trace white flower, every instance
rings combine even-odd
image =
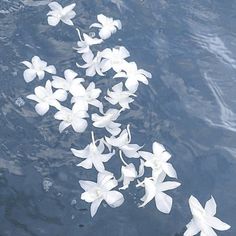
[[[86,68],[86,76],[92,77],[96,75],[96,73],[101,76],[105,76],[104,75],[101,71],[100,65],[101,63],[101,52],[98,51],[96,56],[95,57],[90,49],[87,53],[82,54],[82,59],[87,63],[83,65],[79,65],[77,62],[76,65],[80,68]]]
[[[148,83],[148,79],[146,78],[152,78],[152,74],[142,69],[138,69],[136,63],[134,62],[129,62],[131,63],[127,63],[123,64],[122,70],[125,70],[122,72],[118,73],[113,77],[116,78],[122,78],[120,77],[127,78],[127,79],[125,83],[126,88],[131,91],[134,92],[137,90],[139,83],[140,82],[141,82],[147,85]]]
[[[103,112],[103,104],[97,99],[99,96],[101,92],[101,90],[97,88],[95,88],[95,83],[93,82],[92,81],[86,89],[80,84],[75,85],[72,89],[71,92],[73,96],[71,100],[72,104],[73,103],[79,104],[77,105],[81,107],[81,109],[88,110],[88,106],[89,104],[99,108],[99,112]]]
[[[128,188],[129,184],[137,178],[141,177],[144,173],[144,164],[142,160],[141,161],[139,168],[139,175],[137,172],[133,163],[127,164],[124,160],[122,156],[121,150],[120,152],[120,157],[124,165],[124,166],[121,167],[121,178],[117,181],[122,181],[123,179],[123,186],[120,188],[118,189],[124,190]]]
[[[144,202],[138,207],[143,207],[148,203],[154,198],[155,198],[155,203],[158,210],[162,212],[167,214],[171,211],[172,205],[172,198],[163,191],[165,191],[177,188],[181,184],[173,181],[169,181],[163,182],[163,178],[161,181],[160,179],[154,180],[151,178],[145,178],[143,182],[140,183],[136,186],[140,186],[145,187],[145,194],[141,200]]]
[[[100,28],[99,35],[103,40],[108,39],[112,34],[116,33],[117,29],[119,29],[119,31],[122,27],[121,21],[119,20],[113,20],[113,18],[111,18],[107,17],[102,14],[99,14],[97,17],[98,22],[101,22],[99,23],[95,23],[90,26],[91,27],[93,27]]]
[[[32,63],[25,61],[21,62],[26,66],[29,68],[25,70],[23,74],[24,78],[24,79],[27,83],[30,82],[36,78],[37,75],[40,81],[41,80],[44,78],[45,74],[45,72],[47,72],[51,74],[56,74],[56,69],[53,65],[47,66],[47,62],[46,62],[42,60],[37,56],[34,56],[32,59]]]
[[[161,143],[154,142],[153,145],[153,153],[143,151],[139,151],[139,153],[141,156],[141,157],[145,159],[145,166],[147,167],[151,167],[152,169],[152,175],[155,179],[156,178],[161,174],[164,172],[166,174],[170,177],[175,178],[177,178],[177,175],[175,170],[171,164],[167,162],[171,157],[171,153],[167,152],[163,145],[159,144]]]
[[[222,231],[228,230],[231,226],[223,222],[219,219],[215,217],[217,204],[212,196],[211,199],[207,201],[204,209],[197,199],[193,196],[192,195],[189,199],[189,204],[191,212],[193,216],[193,218],[187,225],[187,229],[184,234],[184,236],[192,236],[197,234],[201,231],[200,235],[203,236],[215,236],[217,235],[212,228]]]
[[[73,4],[71,4],[63,8],[59,3],[55,2],[52,2],[47,5],[51,8],[51,12],[50,10],[47,15],[48,15],[48,24],[52,26],[55,26],[61,21],[66,24],[69,25],[73,25],[72,19],[74,18],[76,14],[73,10],[76,5],[75,3]]]
[[[114,152],[105,154],[103,154],[105,148],[104,144],[102,140],[98,140],[95,141],[94,136],[93,132],[92,135],[92,143],[86,146],[86,148],[82,150],[77,150],[72,148],[71,150],[74,155],[80,158],[86,159],[79,164],[76,166],[81,166],[86,169],[90,169],[94,166],[98,172],[104,172],[105,170],[104,164],[103,163],[108,161],[114,154]],[[97,142],[99,141],[99,145],[97,146],[96,147],[96,142]]]
[[[59,126],[59,131],[61,132],[65,129],[71,125],[73,128],[75,132],[79,132],[80,133],[84,132],[87,127],[87,121],[83,118],[85,118],[89,117],[86,111],[80,109],[76,103],[75,105],[73,105],[72,109],[70,109],[66,107],[62,107],[54,116],[55,119],[60,120],[62,121]]]
[[[124,201],[124,197],[123,196],[120,192],[113,190],[112,189],[116,187],[118,184],[117,180],[114,178],[113,174],[108,172],[103,172],[105,173],[98,173],[97,180],[97,184],[96,182],[79,180],[79,182],[81,186],[84,190],[85,192],[81,194],[81,199],[91,204],[90,212],[92,217],[96,214],[98,208],[103,200],[111,207],[114,208],[121,206]]]
[[[73,48],[79,53],[80,53],[84,54],[89,52],[90,50],[90,46],[100,44],[104,41],[102,39],[94,38],[93,38],[88,35],[84,33],[83,34],[83,39],[81,36],[79,29],[77,29],[78,34],[80,39],[81,40],[77,42],[77,44],[78,48]]]
[[[127,127],[127,128],[122,131],[118,137],[111,136],[110,138],[106,137],[105,138],[106,142],[110,145],[114,147],[118,147],[125,155],[127,157],[132,158],[136,158],[140,157],[140,154],[138,152],[140,149],[142,147],[136,144],[130,144],[131,140],[131,136],[129,128],[129,124]]]
[[[62,89],[71,93],[71,92],[76,85],[82,83],[80,82],[84,82],[84,79],[82,78],[76,78],[78,74],[72,70],[68,69],[64,71],[64,78],[57,76],[52,76],[53,79],[52,84],[53,87],[58,89]]]
[[[122,125],[118,123],[113,122],[119,117],[120,113],[122,110],[113,109],[109,109],[108,111],[101,116],[97,114],[92,114],[92,121],[94,121],[93,126],[97,127],[98,128],[104,128],[110,133],[113,135],[117,135],[120,133],[121,129],[119,127]]]
[[[51,82],[48,80],[46,83],[45,87],[39,86],[35,88],[35,94],[28,95],[27,98],[35,101],[39,103],[35,106],[35,108],[36,112],[40,115],[42,115],[46,114],[49,109],[50,106],[52,106],[58,109],[59,111],[61,108],[61,106],[59,102],[57,101],[65,101],[67,97],[67,93],[64,90],[60,89],[59,89],[54,92],[52,90]]]
[[[125,66],[127,63],[128,62],[124,60],[130,56],[130,54],[126,48],[122,46],[120,47],[111,49],[107,48],[102,51],[101,54],[103,59],[100,66],[103,73],[111,69],[112,68],[115,72],[119,72],[125,68]]]
[[[132,96],[137,96],[129,91],[123,91],[123,83],[121,82],[112,87],[112,89],[113,91],[108,90],[107,93],[107,95],[110,97],[105,97],[105,99],[113,105],[119,104],[122,108],[126,109],[130,109],[129,103],[133,102],[134,100],[135,99],[129,97]]]

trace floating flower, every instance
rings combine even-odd
[[[92,81],[86,89],[80,84],[75,85],[71,91],[73,96],[71,100],[72,103],[75,103],[85,110],[88,110],[88,106],[89,104],[99,108],[99,112],[103,112],[103,104],[97,99],[99,96],[101,92],[101,90],[97,88],[95,88],[95,83],[93,82]]]
[[[99,140],[95,141],[93,131],[92,133],[92,143],[86,146],[86,148],[82,150],[73,149],[73,147],[71,150],[73,154],[77,157],[85,159],[84,161],[83,161],[79,164],[76,166],[81,166],[86,169],[91,169],[93,165],[94,166],[98,172],[104,172],[105,170],[104,164],[103,163],[108,161],[114,154],[114,152],[110,153],[104,154],[103,153],[105,149],[104,142],[103,144],[102,140]],[[97,146],[96,147],[96,143],[99,141],[99,145]]]
[[[64,71],[64,78],[57,76],[52,76],[53,80],[52,82],[52,86],[57,89],[64,89],[65,91],[69,91],[71,94],[71,92],[76,85],[82,83],[80,82],[84,82],[84,79],[82,78],[77,78],[77,73],[70,69],[68,69]]]
[[[54,116],[55,119],[60,120],[61,120],[61,122],[59,126],[59,131],[61,132],[65,129],[71,125],[75,132],[83,133],[87,127],[87,120],[86,122],[85,118],[89,117],[86,111],[80,109],[80,107],[76,104],[74,105],[73,105],[72,109],[70,109],[66,107],[62,107]]]
[[[48,12],[48,24],[52,26],[55,26],[61,21],[66,24],[71,26],[74,25],[72,21],[76,14],[73,10],[76,5],[75,3],[73,4],[71,4],[63,8],[59,3],[55,2],[52,2],[47,5],[51,8],[51,11]]]
[[[145,159],[145,164],[143,164],[147,167],[151,167],[152,169],[152,175],[155,179],[156,178],[161,174],[164,172],[166,174],[170,177],[175,178],[177,178],[177,175],[175,170],[171,164],[167,162],[171,157],[171,154],[168,152],[166,150],[162,144],[155,142],[153,144],[153,153],[143,151],[139,151],[139,153],[141,156],[141,157]]]
[[[102,72],[105,72],[111,69],[112,68],[115,72],[119,72],[125,68],[125,64],[127,64],[127,61],[124,60],[130,56],[130,54],[126,48],[122,46],[120,47],[111,49],[107,48],[105,49],[101,52],[102,58],[104,58],[101,63],[101,68]]]
[[[231,226],[223,222],[219,219],[215,217],[217,204],[212,196],[211,199],[206,202],[205,208],[202,207],[202,206],[197,199],[193,196],[192,195],[189,199],[189,204],[191,212],[193,216],[193,218],[187,225],[187,229],[184,234],[184,236],[192,236],[198,234],[200,231],[202,236],[216,236],[216,234],[213,229],[213,228],[217,230],[224,231],[229,229],[230,227]]]
[[[104,128],[110,133],[113,135],[116,135],[120,133],[121,129],[119,128],[121,125],[120,123],[116,123],[113,121],[116,121],[120,114],[120,113],[122,110],[113,109],[109,109],[106,113],[101,116],[97,114],[92,114],[92,120],[94,121],[93,125],[98,128]]]
[[[101,62],[101,52],[97,52],[97,54],[98,55],[94,56],[91,50],[90,49],[87,53],[83,54],[82,55],[83,60],[87,63],[83,65],[79,65],[77,62],[76,65],[80,68],[86,68],[86,76],[92,77],[96,75],[96,73],[101,76],[105,76],[104,75],[101,70],[100,66]]]
[[[163,182],[163,180],[159,179],[145,178],[143,182],[140,183],[136,186],[141,186],[145,188],[145,194],[141,200],[144,202],[138,207],[143,207],[148,203],[155,197],[155,201],[157,209],[162,212],[167,214],[171,211],[172,205],[172,198],[163,191],[165,191],[177,188],[182,184],[173,181],[169,181]]]
[[[136,158],[140,157],[140,154],[138,152],[141,148],[142,147],[136,144],[130,144],[131,140],[131,135],[129,127],[129,125],[128,124],[127,129],[123,130],[118,137],[111,136],[110,138],[106,137],[105,139],[108,144],[114,147],[116,147],[120,149],[125,155],[127,157],[132,158]]]
[[[81,199],[91,204],[90,212],[92,217],[96,214],[98,208],[103,200],[111,207],[114,208],[121,206],[124,201],[124,197],[123,196],[120,192],[113,190],[112,189],[116,187],[118,184],[117,180],[114,177],[112,173],[108,172],[103,172],[105,173],[98,173],[97,180],[97,182],[87,181],[80,180],[79,182],[81,186],[84,190],[85,192],[81,194]]]
[[[129,91],[123,91],[123,83],[121,82],[112,87],[112,89],[113,91],[108,90],[107,93],[108,97],[105,97],[106,100],[113,105],[119,104],[122,108],[126,109],[130,109],[129,103],[133,102],[135,100],[129,96],[137,96]]]
[[[123,186],[120,188],[118,189],[124,190],[128,188],[129,184],[137,178],[141,177],[144,173],[144,164],[142,160],[139,168],[139,175],[137,172],[133,163],[127,164],[124,160],[122,156],[121,150],[120,152],[120,157],[124,165],[124,166],[121,167],[121,178],[117,181],[122,181],[123,179]]]
[[[122,78],[120,77],[127,78],[127,79],[125,83],[126,88],[131,91],[134,92],[137,90],[139,83],[140,82],[141,82],[147,85],[148,83],[148,79],[146,78],[152,78],[152,74],[142,69],[138,69],[136,63],[134,62],[129,62],[131,63],[127,63],[123,64],[122,69],[123,71],[118,73],[113,77],[116,78]]]
[[[107,17],[102,14],[99,14],[97,17],[97,19],[99,23],[95,23],[90,26],[91,27],[93,27],[100,28],[99,35],[103,40],[110,38],[112,34],[116,33],[117,29],[119,29],[119,31],[122,27],[121,21],[119,20],[113,20],[113,18],[111,18]]]
[[[61,105],[60,105],[59,101],[65,101],[67,97],[67,94],[64,90],[60,89],[59,89],[54,92],[52,90],[52,86],[50,81],[48,80],[46,83],[45,87],[39,86],[34,89],[35,94],[28,95],[27,98],[35,101],[39,103],[35,106],[35,108],[36,112],[40,115],[42,116],[42,115],[46,114],[49,109],[50,106],[52,106],[58,109],[59,110],[61,109]]]
[[[93,38],[88,35],[84,33],[83,34],[83,39],[80,33],[79,29],[77,29],[78,34],[80,39],[81,40],[77,42],[77,44],[78,48],[73,48],[79,53],[80,53],[84,54],[89,53],[90,49],[90,46],[100,44],[104,41],[102,39],[94,38]]]
[[[47,62],[46,62],[42,60],[37,56],[34,56],[32,59],[32,63],[25,61],[21,62],[26,66],[29,68],[25,70],[23,74],[24,78],[24,80],[28,83],[35,79],[36,77],[37,75],[40,81],[41,80],[44,78],[45,74],[45,72],[47,72],[51,74],[56,74],[56,68],[52,65],[47,66]]]

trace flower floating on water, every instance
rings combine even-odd
[[[76,65],[80,68],[85,68],[86,70],[86,76],[92,77],[96,75],[97,74],[101,76],[105,76],[104,75],[101,70],[100,66],[101,62],[101,52],[98,51],[96,56],[95,57],[91,50],[90,49],[87,53],[83,54],[82,55],[83,60],[87,63],[83,65],[79,65],[77,62]]]
[[[46,83],[45,87],[39,86],[35,88],[35,94],[28,95],[27,98],[35,101],[39,103],[35,106],[35,108],[36,112],[40,115],[42,116],[42,115],[46,114],[49,109],[50,106],[52,106],[59,110],[61,109],[61,105],[60,105],[59,101],[65,101],[67,97],[67,93],[64,90],[60,89],[59,89],[54,92],[53,93],[51,82],[48,80]]]
[[[113,135],[117,135],[120,133],[121,129],[119,128],[121,125],[120,123],[116,123],[113,121],[116,121],[120,114],[120,113],[122,110],[113,109],[109,109],[108,111],[101,116],[97,114],[92,114],[92,120],[94,121],[93,126],[97,127],[98,128],[104,128],[110,133]]]
[[[61,108],[54,116],[55,119],[60,120],[61,120],[61,122],[59,126],[59,131],[61,132],[65,129],[70,126],[72,126],[75,132],[83,133],[87,127],[87,121],[84,119],[88,117],[90,117],[89,116],[86,111],[80,109],[80,107],[76,104],[74,105],[73,105],[72,109],[70,109],[66,107],[61,107]]]
[[[135,100],[134,99],[130,97],[133,96],[135,97],[136,95],[129,91],[124,91],[123,88],[123,83],[121,82],[112,87],[112,91],[108,90],[107,93],[108,96],[104,98],[113,105],[119,104],[122,108],[126,109],[130,109],[129,103],[131,103]]]
[[[88,35],[84,33],[83,34],[83,39],[80,33],[79,29],[77,29],[78,34],[80,39],[81,40],[77,42],[77,44],[78,48],[73,48],[79,53],[80,53],[84,54],[89,53],[90,49],[90,46],[100,44],[104,41],[102,39],[94,38],[93,38]]]
[[[48,24],[52,26],[55,26],[61,21],[66,24],[71,26],[74,25],[72,21],[72,20],[76,15],[75,11],[73,11],[73,10],[76,5],[75,3],[73,4],[71,4],[63,8],[59,3],[55,2],[52,2],[47,5],[51,8],[51,11],[48,12]]]
[[[191,212],[193,216],[193,219],[187,225],[187,229],[184,234],[184,236],[192,236],[197,234],[201,231],[201,236],[216,236],[216,234],[213,229],[213,228],[217,230],[224,231],[229,229],[230,227],[231,226],[223,222],[219,219],[215,217],[217,205],[213,197],[207,201],[204,209],[197,199],[193,196],[192,195],[189,199],[189,204]]]
[[[71,92],[77,84],[81,84],[79,83],[84,82],[84,79],[82,78],[77,78],[78,74],[72,70],[70,69],[68,69],[64,71],[64,78],[57,76],[52,76],[53,80],[52,82],[52,86],[57,89],[63,89],[63,90]]]
[[[72,90],[72,94],[73,96],[71,100],[72,103],[76,103],[79,106],[85,110],[88,110],[88,106],[89,104],[94,106],[98,108],[100,112],[103,112],[103,104],[97,99],[99,96],[101,92],[101,90],[97,88],[95,88],[95,83],[93,82],[92,81],[86,89],[80,84],[75,85]]]
[[[121,206],[124,201],[124,199],[123,195],[119,192],[111,189],[115,188],[118,184],[117,180],[114,177],[112,173],[108,172],[103,172],[105,173],[98,173],[97,180],[97,184],[96,182],[79,180],[79,182],[81,186],[84,190],[85,192],[81,194],[81,199],[91,204],[90,212],[92,217],[96,214],[98,208],[103,200],[111,207],[114,208]]]
[[[171,157],[170,153],[166,151],[166,150],[162,144],[155,142],[153,144],[153,153],[143,151],[139,151],[139,153],[141,156],[141,157],[145,159],[145,164],[143,164],[147,167],[151,167],[152,169],[152,175],[155,179],[156,178],[164,172],[166,174],[170,177],[175,178],[177,178],[177,175],[175,170],[171,164],[167,162]]]
[[[117,29],[119,29],[119,31],[122,27],[121,21],[119,20],[113,20],[113,18],[111,18],[107,17],[102,14],[99,14],[97,17],[97,19],[99,23],[95,23],[90,26],[91,27],[93,27],[100,28],[99,35],[103,40],[110,38],[112,34],[116,33]]]
[[[108,161],[114,154],[114,152],[105,154],[103,154],[105,148],[104,144],[102,140],[95,140],[93,132],[92,133],[92,143],[86,146],[86,148],[82,150],[73,149],[73,147],[71,150],[73,154],[77,157],[85,159],[84,161],[83,161],[79,164],[76,166],[80,166],[86,169],[90,169],[94,166],[98,172],[104,172],[105,170],[104,164],[103,163]],[[96,143],[99,141],[99,145],[97,147]]]
[[[41,80],[44,78],[45,74],[45,72],[47,72],[51,74],[56,74],[56,68],[52,65],[47,66],[47,62],[46,62],[42,60],[37,56],[34,56],[32,59],[32,63],[25,61],[21,62],[26,66],[29,68],[25,70],[23,74],[24,78],[24,80],[28,83],[35,79],[36,77],[37,75],[40,81]]]
[[[127,164],[124,160],[122,156],[121,150],[120,152],[120,157],[124,165],[124,166],[121,167],[121,178],[117,181],[122,181],[123,179],[123,187],[122,187],[118,189],[124,190],[128,188],[130,183],[131,182],[135,180],[137,178],[141,177],[144,173],[144,164],[142,160],[141,161],[139,169],[139,175],[137,172],[133,163]]]
[[[95,87],[95,83],[91,82],[86,89],[82,83],[86,81],[82,78],[77,78],[78,74],[72,70],[68,69],[64,71],[64,78],[57,76],[52,76],[53,82],[47,81],[45,87],[39,86],[35,88],[35,93],[26,97],[39,103],[34,108],[39,115],[44,115],[49,109],[52,106],[59,110],[55,113],[55,119],[60,120],[59,131],[61,132],[70,126],[78,133],[84,132],[88,124],[87,122],[89,105],[97,107],[102,115],[92,114],[91,118],[93,122],[93,126],[99,128],[105,128],[112,136],[96,140],[92,131],[92,143],[86,146],[83,150],[71,149],[72,153],[77,157],[85,159],[77,165],[89,170],[94,166],[98,172],[97,182],[80,180],[80,184],[85,192],[81,194],[81,199],[91,203],[91,216],[95,215],[100,204],[104,200],[112,207],[119,207],[124,201],[124,197],[120,192],[113,190],[119,184],[112,173],[107,172],[104,165],[108,162],[115,153],[114,147],[119,150],[120,157],[123,164],[121,167],[121,177],[118,181],[123,181],[123,185],[120,189],[127,189],[134,180],[144,175],[144,167],[151,167],[153,176],[149,177],[144,176],[143,182],[138,181],[137,187],[142,186],[145,190],[145,194],[141,200],[143,202],[139,207],[143,207],[155,198],[156,205],[157,209],[164,213],[169,213],[172,207],[172,198],[163,192],[179,187],[180,183],[172,181],[164,181],[167,175],[172,178],[177,178],[176,172],[172,165],[168,161],[171,157],[170,153],[166,151],[163,145],[156,142],[153,143],[153,153],[140,151],[141,147],[136,144],[130,144],[131,140],[131,136],[129,126],[121,132],[121,124],[116,122],[121,112],[129,108],[140,82],[148,84],[152,74],[142,69],[138,69],[135,62],[127,62],[126,60],[130,55],[129,51],[123,46],[116,47],[111,49],[107,48],[102,51],[92,52],[90,47],[101,43],[122,27],[120,21],[100,14],[97,17],[99,23],[95,23],[90,26],[99,28],[99,35],[102,39],[90,37],[88,34],[82,33],[77,29],[80,41],[77,42],[78,47],[76,49],[81,55],[85,63],[84,65],[75,64],[80,68],[86,69],[85,75],[91,77],[99,75],[104,77],[106,72],[112,69],[116,72],[114,78],[126,78],[125,87],[129,90],[123,90],[123,82],[114,85],[111,90],[107,90],[106,100],[113,105],[119,104],[122,109],[109,109],[104,114],[103,109],[103,104],[98,98],[102,91]],[[217,236],[213,229],[220,230],[226,230],[231,227],[215,217],[216,211],[216,204],[213,197],[206,203],[205,210],[196,199],[192,195],[189,200],[189,203],[193,218],[188,225],[184,236],[190,236],[195,235],[201,232],[201,236]],[[31,62],[25,61],[21,62],[29,68],[24,71],[24,78],[26,82],[31,82],[37,75],[40,80],[44,78],[46,72],[56,75],[56,70],[54,66],[47,66],[47,62],[34,55]],[[69,25],[73,25],[72,19],[77,15],[73,10],[76,4],[69,5],[64,8],[56,2],[51,2],[48,6],[52,9],[48,14],[48,21],[49,25],[55,26],[61,21]],[[136,169],[135,163],[126,163],[123,158],[122,153],[129,158],[140,158],[139,172]],[[71,102],[73,104],[72,109],[63,106],[59,103],[66,100],[68,91],[72,95]],[[104,154],[106,148],[110,151]],[[52,87],[58,90],[53,91]]]
[[[181,184],[177,182],[171,181],[162,182],[165,179],[161,179],[145,178],[143,182],[140,183],[136,186],[141,186],[145,188],[145,194],[141,200],[144,202],[138,207],[143,207],[148,203],[155,197],[155,201],[157,209],[162,212],[167,214],[170,213],[172,206],[172,198],[164,192],[168,190],[174,189],[180,186]]]
[[[148,79],[146,78],[152,78],[152,74],[142,69],[138,69],[136,64],[135,62],[131,62],[129,63],[125,63],[122,68],[123,71],[118,73],[113,77],[116,78],[122,78],[120,77],[127,78],[127,79],[125,83],[126,88],[131,91],[134,92],[137,90],[139,83],[140,82],[141,82],[147,85],[148,83]]]
[[[123,130],[118,137],[111,136],[110,138],[107,137],[105,138],[107,143],[112,146],[115,147],[119,148],[125,155],[127,157],[132,158],[136,158],[140,157],[140,154],[138,152],[141,148],[142,147],[136,144],[130,144],[131,140],[131,135],[129,127],[129,125],[128,124],[127,129]]]
[[[101,53],[103,59],[100,66],[101,66],[102,73],[103,72],[105,72],[111,69],[112,68],[115,72],[119,72],[125,68],[127,68],[124,66],[128,63],[124,60],[130,56],[130,54],[126,48],[122,46],[120,47],[111,49],[109,48],[104,49]]]

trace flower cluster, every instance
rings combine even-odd
[[[56,109],[54,118],[60,122],[58,131],[62,132],[70,126],[76,133],[83,133],[88,125],[88,118],[92,121],[94,128],[103,129],[108,134],[96,140],[92,131],[92,142],[82,149],[71,148],[72,154],[81,161],[76,165],[81,168],[88,169],[96,168],[97,174],[97,182],[82,180],[78,181],[84,191],[81,195],[81,199],[91,204],[91,217],[95,215],[103,199],[110,207],[119,207],[124,201],[124,196],[120,191],[127,189],[132,182],[136,181],[136,187],[142,187],[145,193],[141,200],[139,207],[143,207],[155,198],[156,209],[167,214],[171,211],[173,199],[164,192],[180,187],[180,183],[172,179],[177,179],[177,173],[170,161],[171,155],[161,143],[154,142],[152,146],[152,152],[144,151],[142,146],[132,143],[132,139],[129,124],[123,128],[118,120],[121,114],[127,111],[134,100],[140,83],[147,85],[152,77],[151,73],[143,69],[139,69],[136,63],[128,60],[130,53],[124,46],[95,50],[93,47],[101,44],[122,28],[121,22],[100,14],[96,17],[99,23],[93,23],[90,27],[99,28],[98,37],[92,37],[77,28],[78,38],[77,47],[73,47],[85,64],[75,63],[80,71],[85,70],[84,78],[79,77],[78,73],[68,68],[64,72],[63,76],[56,75],[56,68],[46,63],[37,56],[32,57],[32,63],[27,61],[21,62],[28,67],[23,74],[26,83],[30,82],[38,76],[41,81],[45,76],[45,72],[52,74],[51,80],[47,80],[45,86],[37,86],[32,94],[26,97],[36,102],[35,110],[41,116],[45,115],[51,106]],[[225,230],[231,227],[215,218],[216,206],[213,198],[207,202],[205,211],[194,197],[190,197],[189,201],[193,219],[187,226],[186,236],[194,235],[201,231],[201,235],[214,235],[212,228],[219,230]],[[54,26],[58,25],[60,21],[68,25],[73,26],[72,20],[76,15],[73,10],[77,4],[72,4],[63,8],[58,2],[50,2],[49,6],[51,10],[48,14],[48,24]],[[102,91],[92,81],[85,87],[85,81],[94,76],[103,77],[109,71],[114,74],[111,79],[119,78],[123,80],[107,90],[107,95],[101,98]],[[120,158],[120,178],[116,179],[115,175],[107,170],[107,163],[114,158]],[[90,115],[89,111],[91,105],[98,111]],[[110,108],[104,112],[104,102],[110,104]],[[69,99],[71,106],[67,107],[63,102]],[[147,177],[146,170],[151,170],[151,175]]]

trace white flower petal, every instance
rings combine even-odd
[[[109,206],[114,208],[118,207],[122,205],[124,201],[124,197],[123,196],[120,192],[116,191],[110,191],[106,193],[104,197],[104,199],[107,203]]]
[[[23,74],[24,80],[28,83],[35,79],[36,75],[36,71],[32,69],[26,69]]]
[[[155,196],[155,201],[157,209],[162,212],[166,214],[169,214],[171,210],[172,206],[172,198],[166,194],[162,192],[158,192]]]
[[[48,19],[48,24],[52,26],[56,26],[60,21],[60,18],[53,16],[48,16],[47,21]]]
[[[35,109],[38,114],[42,116],[46,114],[47,113],[49,109],[49,105],[46,103],[38,103],[35,107]]]
[[[205,210],[207,213],[208,214],[211,216],[214,216],[216,213],[216,208],[217,206],[215,201],[213,197],[211,195],[211,199],[208,200],[205,205]]]
[[[200,232],[200,228],[198,226],[195,222],[196,221],[192,220],[187,224],[186,228],[187,226],[187,229],[184,234],[184,236],[192,236],[198,234]]]
[[[73,129],[77,132],[82,133],[86,130],[87,126],[87,121],[83,119],[77,119],[72,121],[72,125]]]
[[[102,198],[98,198],[100,199],[96,199],[93,203],[92,201],[90,212],[91,212],[91,215],[93,218],[96,213],[98,209],[98,208],[100,205],[103,199]]]

